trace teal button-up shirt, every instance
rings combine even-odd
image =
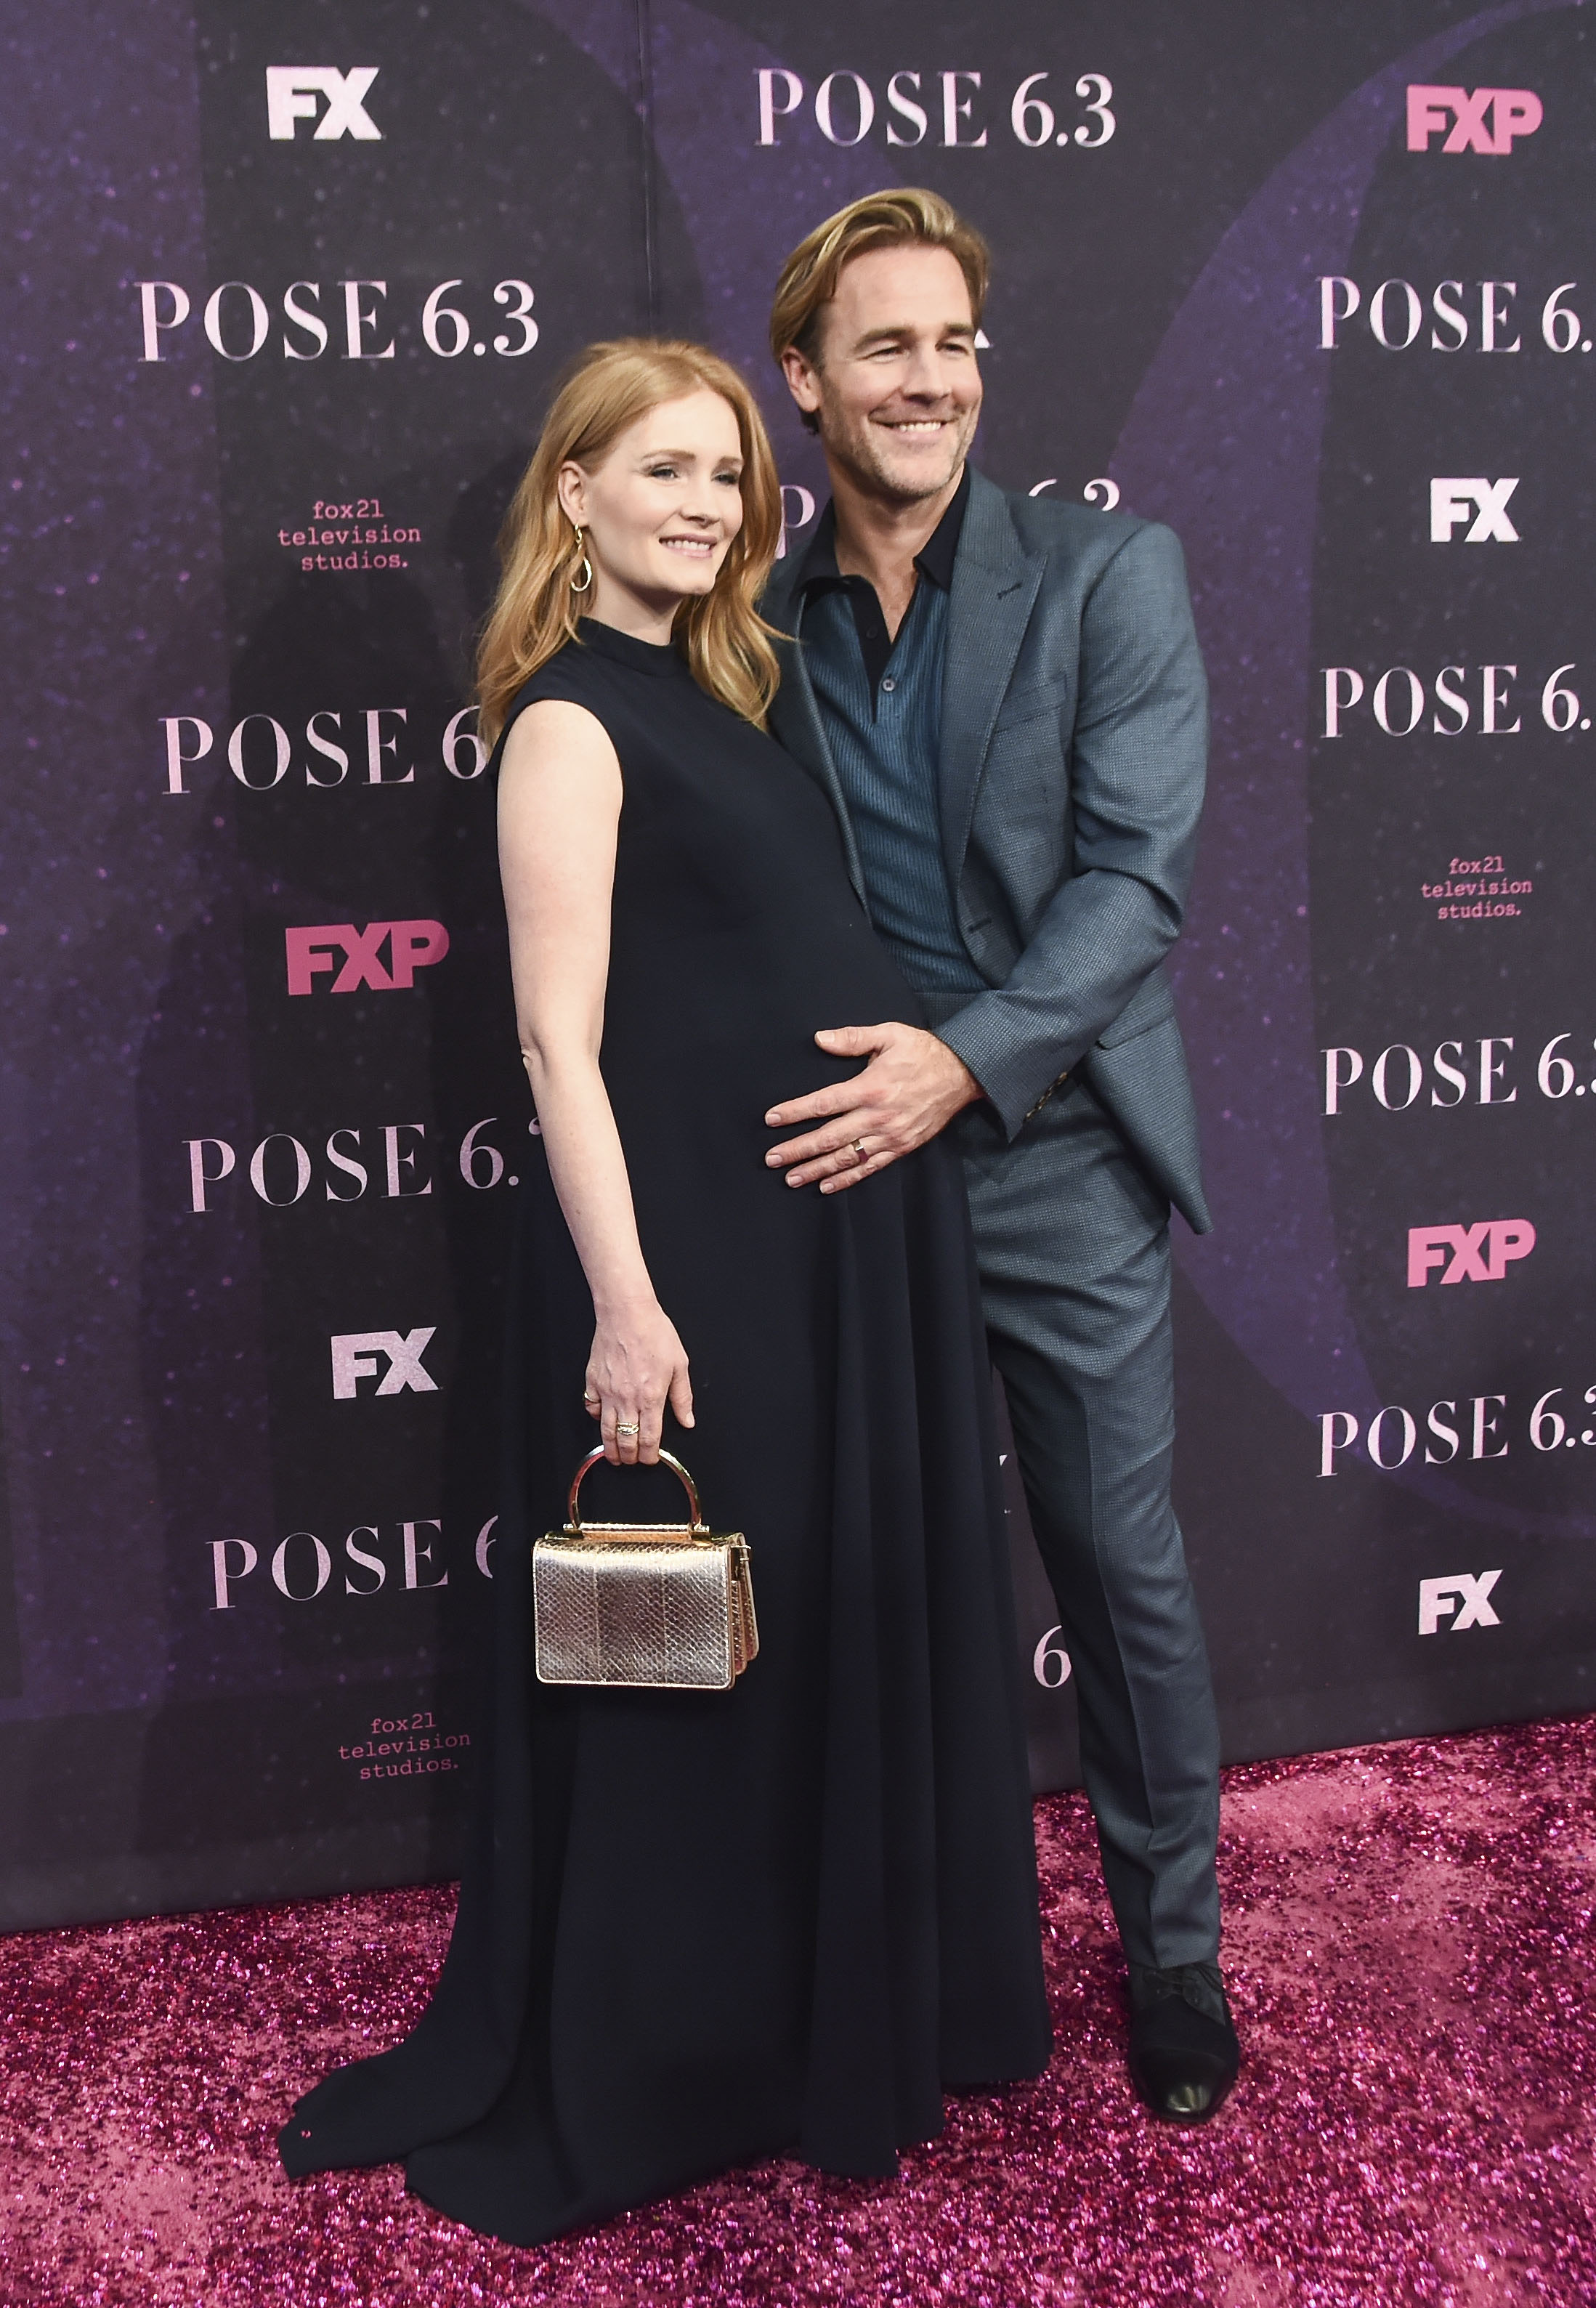
[[[962,944],[945,866],[937,789],[943,669],[953,566],[969,492],[968,470],[954,498],[916,563],[917,588],[896,636],[889,638],[877,595],[867,579],[838,572],[834,547],[834,510],[828,507],[805,556],[798,581],[802,597],[801,643],[853,827],[875,924],[911,985],[923,993],[979,991],[985,984]]]

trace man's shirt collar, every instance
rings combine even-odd
[[[951,589],[955,560],[971,491],[971,471],[967,461],[958,488],[936,529],[915,560],[915,569],[945,592]],[[815,584],[845,585],[867,583],[867,580],[843,577],[838,568],[835,552],[835,503],[828,503],[805,553],[794,584],[794,595],[802,595]]]
[[[966,461],[958,488],[936,530],[916,559],[916,568],[945,592],[951,590],[955,560],[971,491],[971,469]]]

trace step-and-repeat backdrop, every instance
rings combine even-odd
[[[763,349],[768,294],[787,248],[844,200],[887,183],[937,187],[994,243],[981,466],[1005,487],[1168,520],[1185,540],[1213,693],[1214,765],[1202,865],[1178,969],[1218,1230],[1178,1240],[1181,1504],[1233,1758],[1587,1706],[1596,1662],[1596,1354],[1587,1227],[1596,1063],[1589,873],[1596,711],[1591,399],[1596,364],[1596,80],[1590,18],[1569,0],[1252,0],[709,4],[686,0],[106,0],[91,14],[36,4],[9,35],[5,468],[4,1280],[0,1312],[0,1919],[16,1925],[414,1879],[453,1864],[495,1550],[496,1364],[506,1230],[531,1113],[514,1041],[483,755],[467,702],[470,643],[494,583],[493,538],[560,364],[591,338],[651,326],[703,337],[746,367],[772,416],[794,540],[824,504],[824,474]],[[1073,1772],[1069,1661],[1014,1503],[1024,1664],[1039,1785]]]

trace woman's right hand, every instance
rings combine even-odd
[[[656,1299],[598,1318],[584,1382],[584,1402],[599,1421],[606,1458],[613,1464],[653,1464],[659,1460],[664,1408],[668,1399],[679,1425],[691,1429],[694,1422],[687,1356],[675,1328]]]

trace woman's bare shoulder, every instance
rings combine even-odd
[[[501,759],[500,778],[525,776],[559,764],[605,769],[618,772],[618,759],[613,741],[601,719],[591,708],[566,698],[533,699],[522,706],[506,736]]]

